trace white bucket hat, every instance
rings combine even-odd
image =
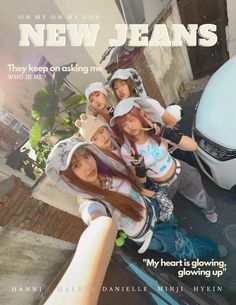
[[[127,175],[128,175],[123,165],[122,167],[119,162],[111,158],[108,158],[102,151],[92,144],[81,139],[76,137],[71,137],[61,141],[56,144],[52,149],[47,159],[45,171],[47,175],[55,184],[60,185],[65,188],[68,192],[74,195],[79,195],[81,199],[91,198],[91,194],[82,192],[79,187],[80,186],[75,186],[69,182],[66,182],[61,176],[60,171],[66,170],[69,166],[73,155],[77,149],[81,148],[88,149],[103,162],[107,165],[108,168],[114,169]],[[97,198],[102,197],[102,196],[97,195]]]
[[[51,174],[51,168],[56,169],[57,173],[66,170],[69,166],[73,155],[76,150],[81,147],[81,148],[92,143],[89,143],[85,142],[80,139],[75,137],[72,137],[61,141],[54,146],[48,157],[46,164],[46,168],[45,170],[47,175],[51,177],[53,181],[54,180]]]
[[[92,83],[86,87],[85,92],[86,99],[89,100],[89,98],[90,94],[96,91],[102,92],[103,94],[107,96],[108,95],[107,91],[101,82],[94,82]]]
[[[131,74],[129,69],[117,69],[119,70],[115,71],[111,78],[109,82],[109,86],[112,87],[112,85],[115,79],[127,80],[128,78],[132,78],[132,74]]]
[[[135,86],[134,90],[136,95],[143,98],[147,97],[147,94],[143,84],[142,79],[137,71],[133,68],[129,68],[125,69],[118,69],[112,76],[109,82],[109,85],[112,89],[112,85],[115,79],[119,79],[126,80],[129,78],[133,79],[134,83],[135,81]]]
[[[112,126],[113,127],[116,123],[116,118],[122,116],[126,114],[135,106],[135,107],[140,108],[140,106],[135,102],[139,99],[137,98],[126,98],[128,99],[124,99],[119,102],[114,111],[114,114],[111,120],[110,121],[110,126]]]

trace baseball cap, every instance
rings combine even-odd
[[[86,87],[85,92],[86,99],[89,100],[89,98],[90,94],[96,91],[97,91],[101,92],[107,96],[108,95],[107,91],[101,82],[94,82],[92,83]]]
[[[129,69],[118,69],[112,76],[109,82],[109,86],[112,87],[113,81],[116,79],[127,80],[128,78],[132,78],[132,74],[130,73]]]
[[[53,180],[52,174],[54,173],[58,175],[60,171],[66,170],[69,166],[71,161],[71,159],[76,150],[80,148],[84,148],[88,145],[91,145],[91,143],[86,142],[79,138],[74,137],[70,137],[70,138],[63,140],[59,142],[54,146],[47,159],[45,171],[48,176]]]
[[[132,97],[130,98],[124,99],[119,102],[114,111],[114,114],[111,120],[110,121],[110,126],[112,126],[113,127],[116,123],[116,118],[122,116],[126,114],[134,107],[140,108],[140,107],[136,102],[136,101],[141,99],[133,97]]]

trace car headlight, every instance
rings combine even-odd
[[[197,143],[201,149],[202,149],[210,155],[216,159],[221,161],[225,161],[230,160],[236,158],[236,150],[234,149],[230,149],[222,146],[210,140],[204,136],[195,128],[194,127],[193,132],[194,138]]]

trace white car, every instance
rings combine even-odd
[[[195,154],[196,159],[200,167],[207,176],[219,186],[228,190],[236,191],[236,56],[235,56],[229,60],[212,76],[205,89],[198,105],[195,118],[193,125],[192,135],[199,146]]]

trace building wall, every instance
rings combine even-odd
[[[68,6],[68,2],[63,0],[53,0],[55,4],[62,13],[68,23],[83,23],[89,24],[98,23],[100,24],[100,29],[98,33],[95,47],[85,47],[77,48],[78,50],[85,49],[87,53],[93,61],[95,66],[101,66],[99,62],[100,62],[102,54],[104,53],[108,46],[108,42],[110,38],[116,37],[116,32],[113,24],[120,24],[124,23],[124,22],[114,1],[106,0],[95,0],[91,1],[75,0],[70,0]],[[79,63],[83,64],[86,63],[79,53],[75,52],[76,48],[74,48],[74,57],[79,59]],[[67,16],[71,14],[78,15],[79,17],[77,22],[73,22],[69,20]],[[107,76],[105,69],[100,73],[103,77]],[[105,67],[105,62],[101,65]],[[95,19],[97,15],[99,18]]]
[[[13,175],[21,179],[28,187],[32,187],[34,185],[35,181],[26,176],[24,173],[18,170],[16,170],[12,168],[6,164],[7,158],[7,152],[4,150],[0,149],[0,182],[8,178]]]
[[[3,55],[0,59],[0,64],[2,68],[2,75],[4,78],[4,87],[0,87],[0,105],[4,100],[4,104],[13,116],[28,127],[32,126],[33,122],[20,106],[22,104],[26,109],[31,110],[34,95],[43,84],[38,80],[8,80],[7,64],[14,63],[17,65],[25,65],[29,63],[36,66],[43,55],[47,58],[52,65],[60,65],[76,61],[80,66],[98,66],[102,55],[108,46],[108,38],[115,36],[114,24],[124,22],[114,1],[105,0],[87,1],[88,2],[72,0],[66,1],[60,0],[48,1],[46,7],[44,0],[35,1],[25,0],[23,7],[18,0],[12,0],[9,2],[1,2],[0,9],[2,13],[1,26],[5,31],[0,32],[0,40]],[[19,15],[31,15],[31,20],[24,20],[21,22],[28,22],[35,24],[37,21],[32,18],[35,14],[41,15],[46,14],[46,19],[39,22],[52,23],[56,21],[49,19],[51,15],[61,15],[64,17],[57,23],[65,23],[69,22],[80,23],[93,23],[97,22],[101,24],[100,33],[98,36],[96,47],[42,47],[38,48],[32,47],[22,48],[18,47],[19,37]],[[167,104],[174,100],[178,100],[178,90],[182,83],[192,79],[191,70],[189,63],[187,51],[185,45],[182,48],[171,50],[167,48],[146,48],[145,52],[154,72],[156,80],[160,86],[161,92]],[[176,1],[162,0],[150,0],[144,2],[144,10],[146,22],[150,24],[159,16],[163,9],[171,3],[172,9],[172,15],[163,21],[168,24],[180,22]],[[229,22],[227,29],[227,40],[230,57],[236,53],[236,33],[235,18],[236,4],[234,0],[227,0],[227,10]],[[83,92],[88,83],[95,81],[105,81],[107,75],[105,69],[100,72],[83,73],[81,72],[71,73],[68,79]],[[67,18],[69,14],[80,17],[76,20],[71,21]],[[97,15],[101,18],[97,21],[93,19]],[[6,39],[6,31],[12,39]],[[103,61],[102,65],[103,67],[107,64]],[[169,67],[170,69],[169,73],[166,72]],[[87,15],[87,19],[82,18]]]
[[[58,273],[73,254],[80,237],[85,228],[85,226],[80,218],[58,209],[32,197],[29,188],[17,178],[13,176],[0,182],[0,267],[1,271],[0,288],[1,292],[0,297],[0,304],[9,304],[13,305],[24,304],[35,305],[39,296],[47,289],[52,280]]]
[[[30,129],[34,123],[20,106],[22,104],[27,110],[31,110],[34,96],[39,89],[45,85],[41,80],[13,80],[8,79],[8,64],[12,63],[18,66],[21,65],[26,66],[30,63],[33,66],[37,66],[42,56],[45,56],[50,63],[55,66],[71,63],[76,61],[80,67],[95,67],[100,66],[99,62],[103,53],[108,48],[108,38],[115,37],[116,32],[114,28],[114,23],[124,23],[114,2],[107,0],[86,1],[80,0],[71,0],[67,1],[59,0],[48,1],[42,0],[35,1],[25,0],[23,5],[17,0],[12,0],[9,2],[0,2],[0,10],[2,14],[0,25],[5,30],[0,33],[0,39],[2,55],[0,59],[1,71],[1,77],[4,81],[0,88],[0,104],[4,103],[4,105],[11,115]],[[71,47],[67,40],[67,47],[36,47],[32,46],[28,47],[19,47],[19,23],[29,23],[33,25],[37,23],[73,23],[77,24],[84,23],[101,23],[100,30],[95,47],[87,47],[83,46],[77,47]],[[105,81],[107,75],[105,69],[102,68],[101,71],[84,73],[82,72],[73,72],[67,77],[75,86],[83,92],[88,84],[94,81]],[[34,15],[45,15],[46,19],[35,20]],[[90,16],[100,15],[100,20],[89,20]],[[30,16],[30,19],[19,20],[19,15],[26,16]],[[63,16],[60,20],[51,19],[51,16]],[[75,17],[71,20],[67,19],[69,14]],[[6,33],[12,39],[6,39]],[[85,15],[89,19],[82,19]]]
[[[227,8],[228,22],[228,26],[226,27],[227,43],[229,55],[230,58],[236,54],[236,21],[235,17],[236,11],[236,4],[235,0],[227,0]]]
[[[150,25],[167,6],[171,1],[172,0],[149,0],[147,1],[143,1],[144,10],[145,16],[145,21]]]
[[[17,227],[21,229],[26,230],[56,238],[66,241],[77,243],[81,234],[85,228],[83,221],[77,216],[70,214],[52,206],[42,201],[32,197],[28,187],[17,178],[11,177],[0,183],[0,226],[7,228]],[[68,203],[63,201],[63,195],[61,199],[64,205]]]
[[[37,304],[37,299],[47,287],[58,272],[73,253],[75,249],[76,245],[53,238],[23,230],[15,229],[5,229],[0,226],[0,267],[1,271],[0,286],[1,293],[0,296],[0,304],[18,305],[21,304],[33,305]]]
[[[194,79],[191,66],[189,57],[187,47],[185,44],[184,42],[181,48],[183,58],[183,62],[185,67],[186,68],[189,80],[193,80]],[[172,15],[174,23],[179,24],[177,23],[181,23],[181,18],[179,12],[178,3],[177,5],[177,0],[173,0],[171,3]]]
[[[34,189],[32,193],[32,196],[37,199],[45,202],[50,205],[55,207],[61,210],[77,216],[79,215],[79,207],[76,196],[74,196],[65,191],[62,187],[56,185],[47,177],[45,177]]]
[[[182,48],[178,47],[146,47],[144,51],[145,56],[148,63],[153,73],[157,83],[158,84],[166,105],[168,105],[173,102],[178,102],[182,93],[183,93],[185,84],[190,81],[189,74],[183,57],[183,53]],[[174,18],[172,13],[172,9],[170,9],[164,18],[162,22],[166,24],[168,28],[171,28],[171,24],[174,23]]]
[[[11,150],[19,137],[19,136],[14,130],[10,128],[6,125],[4,123],[0,122],[0,149],[4,150],[6,153],[11,151]]]

